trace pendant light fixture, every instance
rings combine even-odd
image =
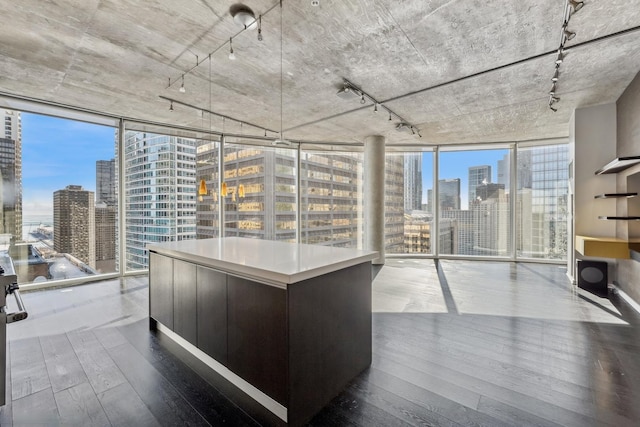
[[[279,2],[280,8],[280,133],[279,138],[273,141],[273,145],[277,145],[290,146],[291,142],[284,139],[283,132],[283,17],[282,0]]]
[[[203,179],[201,179],[199,184],[198,193],[198,199],[201,203],[203,200],[203,196],[207,195],[208,192],[205,180]]]

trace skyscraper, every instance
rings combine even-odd
[[[442,210],[458,210],[461,208],[460,191],[460,178],[456,178],[452,179],[442,179],[438,181],[439,188],[440,208]]]
[[[117,209],[116,186],[116,174],[115,159],[109,160],[100,160],[96,161],[96,193],[95,216],[95,245],[96,269],[103,273],[116,271],[116,266],[115,262],[116,254],[116,231]]]
[[[0,136],[0,173],[2,181],[1,188],[2,192],[0,196],[2,212],[0,216],[0,234],[12,234],[16,241],[22,241],[22,134],[20,113],[10,110],[2,110],[2,116],[4,124],[4,131]]]
[[[404,153],[404,207],[405,211],[420,210],[422,209],[422,153]]]
[[[124,197],[125,206],[120,210],[126,213],[125,221],[126,225],[126,270],[148,268],[148,258],[146,252],[146,244],[162,242],[196,239],[196,167],[196,141],[192,139],[130,130],[125,132],[124,140],[124,176],[126,193]],[[116,136],[116,155],[118,155],[117,140]]]
[[[468,169],[469,174],[468,181],[468,201],[469,205],[475,200],[477,196],[475,191],[477,186],[483,184],[487,183],[491,183],[491,166],[487,165],[480,166],[473,166]]]
[[[96,160],[96,204],[103,203],[110,206],[114,206],[117,204],[116,199],[116,176],[115,159],[109,160]]]
[[[76,185],[69,185],[64,189],[56,191],[53,196],[54,218],[54,248],[56,252],[69,254],[95,269],[95,218],[94,195],[92,191],[83,190],[82,186]]]

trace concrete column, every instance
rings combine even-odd
[[[366,137],[364,144],[364,166],[363,164],[364,175],[363,179],[364,183],[363,195],[364,201],[364,249],[377,251],[380,256],[371,263],[376,264],[384,264],[385,260],[385,138],[382,136],[375,135]]]

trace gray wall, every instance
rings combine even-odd
[[[640,72],[617,101],[617,157],[640,155]],[[618,260],[617,280],[621,288],[638,303],[640,303],[640,253],[633,253],[637,259],[625,260]],[[640,166],[635,166],[617,174],[617,190],[621,192],[640,192],[640,187],[637,183],[640,176]],[[640,215],[640,196],[632,199],[618,200],[618,215]],[[622,238],[639,238],[636,222],[625,221],[617,223],[616,236]]]

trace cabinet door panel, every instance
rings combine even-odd
[[[197,337],[198,348],[222,364],[227,365],[227,275],[223,273],[204,267],[198,266],[197,271],[197,316],[198,320]]]
[[[156,320],[172,330],[174,329],[173,320],[173,259],[150,252],[149,281],[149,303],[150,317]]]
[[[277,401],[286,406],[287,394],[286,386],[287,382],[286,296],[285,290],[235,277],[228,276],[228,362],[230,369]]]
[[[174,260],[173,274],[174,292],[174,331],[179,335],[194,345],[197,345],[197,322],[196,299],[196,265],[191,263],[179,260]]]

